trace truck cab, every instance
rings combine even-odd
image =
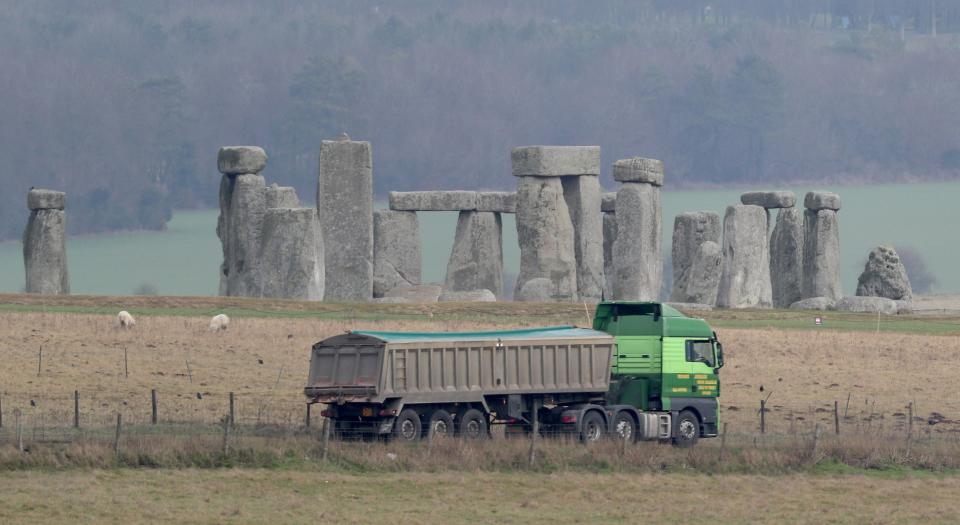
[[[715,333],[704,320],[688,317],[666,304],[651,302],[627,302],[611,301],[598,304],[592,327],[615,337],[616,349],[611,362],[611,383],[607,398],[608,403],[614,405],[631,405],[644,412],[666,412],[670,414],[674,439],[695,441],[698,437],[716,437],[719,420],[718,397],[720,393],[719,369],[723,366],[723,349]]]

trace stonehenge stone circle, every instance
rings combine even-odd
[[[864,270],[859,277],[856,296],[870,296],[883,297],[895,300],[904,300],[908,301],[912,299],[912,288],[905,268],[895,249],[891,246],[879,246],[870,251]]]
[[[324,297],[323,243],[314,208],[271,208],[266,210],[262,228],[262,239],[258,264],[260,272],[259,286],[262,297],[294,299],[320,301]]]
[[[274,208],[300,208],[300,203],[295,188],[279,186],[275,183],[265,188],[265,205],[267,209]]]
[[[765,209],[758,206],[741,204],[727,207],[724,219],[723,254],[723,267],[716,304],[721,307],[734,308],[748,308],[771,307],[772,301],[767,232],[767,218]]]
[[[837,215],[840,203],[839,198],[834,194],[818,193],[810,192],[805,199],[805,205],[815,205],[815,209],[807,208],[804,213],[804,236],[802,298],[819,297],[826,297],[838,300],[842,295],[840,280],[840,254],[839,225]],[[830,207],[824,207],[827,203]]]
[[[741,195],[741,203],[747,205],[755,205],[760,206],[766,209],[785,208],[791,208],[795,206],[796,202],[796,197],[793,192],[785,191],[755,191],[753,192],[747,192]]]
[[[317,207],[319,220],[324,237],[325,271],[325,299],[331,301],[369,301],[373,294],[373,191],[371,146],[369,142],[344,140],[322,140],[320,155],[317,196]]]
[[[617,220],[614,212],[603,212],[603,242],[605,283],[604,292],[604,298],[609,299],[614,298],[614,280],[615,270],[613,252],[613,248],[617,235]]]
[[[453,246],[448,262],[445,281],[445,289],[450,292],[468,292],[481,289],[490,290],[498,297],[503,293],[502,221],[499,213],[474,211],[460,211]]]
[[[705,241],[698,247],[697,252],[693,258],[693,262],[687,274],[687,278],[681,295],[685,300],[679,302],[695,304],[716,304],[720,280],[722,276],[723,264],[723,252],[720,244],[712,241]]]
[[[600,146],[527,146],[514,148],[511,155],[513,175],[518,177],[531,176],[545,177],[590,175],[599,176],[600,172]]]
[[[218,169],[222,174],[227,175],[257,174],[264,169],[267,161],[267,154],[263,148],[254,146],[230,146],[220,148],[218,155]]]
[[[614,177],[623,182],[617,193],[616,202],[617,235],[613,248],[614,272],[614,299],[629,301],[654,301],[659,299],[663,268],[661,256],[661,206],[660,186],[663,182],[662,164],[659,160],[635,157],[618,161],[614,165]]]
[[[553,302],[557,301],[558,291],[557,293],[558,286],[562,283],[556,283],[548,278],[539,277],[531,279],[525,282],[519,291],[515,292],[514,301],[537,302]]]
[[[265,183],[263,176],[256,174],[243,174],[234,176],[225,176],[229,200],[225,212],[221,208],[221,217],[224,230],[218,228],[224,248],[225,259],[222,267],[221,282],[223,295],[232,296],[258,297],[260,293],[259,278],[259,259],[263,220],[266,210]]]
[[[785,308],[802,299],[804,231],[803,219],[803,211],[798,208],[783,208],[778,211],[777,219],[770,241],[770,268],[773,306],[777,308]]]
[[[561,177],[565,198],[574,230],[574,246],[577,265],[577,294],[580,301],[597,302],[601,300],[605,284],[603,244],[603,220],[601,210],[601,189],[598,177],[592,176]]]
[[[389,206],[391,210],[404,211],[450,211],[473,210],[477,209],[477,192],[473,191],[420,191],[416,192],[389,192]]]
[[[605,213],[614,213],[616,204],[616,192],[606,192],[601,195],[601,211]]]
[[[805,310],[819,310],[823,311],[835,309],[836,301],[835,299],[824,297],[813,297],[794,302],[789,307],[790,309]]]
[[[698,303],[707,302],[700,299],[691,299],[687,293],[688,289],[696,290],[696,295],[702,297],[706,290],[708,296],[716,297],[716,289],[711,293],[703,288],[703,283],[692,283],[693,276],[691,271],[697,261],[701,245],[707,242],[713,242],[718,248],[721,241],[721,223],[719,214],[707,211],[681,213],[675,217],[671,253],[673,274],[671,297],[671,301]],[[718,280],[713,282],[714,286],[718,285]]]
[[[30,189],[27,200],[30,214],[23,236],[23,252],[26,284],[25,288],[27,293],[51,294],[70,294],[67,265],[66,250],[66,217],[65,213],[66,193],[41,189]]]
[[[438,302],[495,302],[497,299],[493,292],[485,289],[480,290],[460,291],[443,291],[438,298]]]
[[[373,297],[382,297],[393,288],[421,285],[421,247],[419,223],[416,212],[408,211],[376,210],[373,215],[374,249]]]
[[[888,315],[895,315],[899,312],[897,302],[891,299],[880,297],[850,296],[839,299],[835,305],[835,310],[862,313],[880,313]]]

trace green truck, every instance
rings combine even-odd
[[[692,318],[665,304],[649,302],[602,302],[596,308],[592,330],[567,326],[502,331],[437,333],[354,331],[328,338],[313,345],[305,394],[309,403],[326,403],[323,415],[331,420],[338,435],[386,436],[400,441],[415,441],[427,435],[458,435],[467,438],[487,438],[491,425],[504,425],[507,433],[530,433],[535,425],[545,434],[564,433],[590,443],[608,435],[621,439],[670,441],[680,447],[693,446],[700,437],[716,437],[718,426],[719,369],[723,366],[723,350],[715,333],[704,320]]]

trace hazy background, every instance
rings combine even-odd
[[[925,0],[549,0],[514,2],[499,0],[316,1],[54,0],[5,0],[0,21],[0,188],[0,239],[18,239],[26,221],[25,193],[32,186],[67,190],[70,233],[165,228],[174,210],[209,209],[217,203],[216,149],[223,144],[262,144],[270,154],[267,181],[296,186],[303,201],[313,203],[319,140],[344,132],[373,143],[376,192],[381,199],[388,190],[515,188],[509,173],[509,148],[526,144],[597,144],[603,147],[604,184],[613,189],[608,167],[616,159],[640,154],[665,160],[668,190],[721,188],[706,207],[695,199],[677,201],[677,209],[722,209],[741,188],[865,186],[883,182],[957,181],[960,170],[960,2]],[[877,204],[891,224],[904,224],[910,244],[933,268],[947,268],[941,232],[955,239],[926,201],[905,186]],[[75,236],[70,245],[72,284],[77,292],[91,289],[76,264],[100,265],[81,255],[107,239]],[[218,252],[216,237],[190,242],[175,229],[163,239]],[[891,228],[855,230],[850,238],[886,241]],[[22,279],[22,266],[13,268],[14,243],[4,244],[4,272]],[[136,233],[120,244],[156,242]],[[184,225],[198,225],[203,213],[184,216]],[[844,228],[860,219],[845,207]],[[958,184],[940,190],[960,197]],[[846,199],[857,189],[840,188]]]

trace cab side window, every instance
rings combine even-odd
[[[686,340],[686,361],[691,362],[699,362],[704,363],[711,368],[715,366],[714,360],[713,345],[711,341],[707,340]]]

